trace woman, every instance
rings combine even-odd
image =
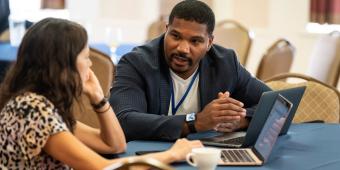
[[[127,158],[112,160],[107,160],[95,153],[119,153],[124,151],[126,147],[125,137],[117,119],[110,105],[105,99],[102,90],[96,77],[90,68],[91,64],[89,57],[89,48],[87,44],[87,34],[83,27],[73,22],[61,19],[47,18],[37,23],[28,30],[23,39],[19,49],[16,63],[8,72],[0,89],[0,153],[1,157],[0,168],[17,169],[25,168],[30,169],[100,169],[115,162],[122,161]],[[100,130],[94,129],[76,121],[71,111],[72,102],[78,99],[82,92],[89,97],[101,125]],[[167,163],[183,159],[192,147],[200,147],[201,143],[197,141],[188,141],[183,139],[178,141],[168,151],[144,156],[154,158]]]

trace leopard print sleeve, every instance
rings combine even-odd
[[[32,93],[23,97],[16,98],[17,103],[17,110],[21,111],[18,113],[26,116],[24,127],[24,134],[22,137],[23,147],[24,145],[28,146],[23,150],[27,151],[28,156],[34,156],[39,153],[40,153],[47,141],[50,136],[59,132],[68,130],[66,124],[62,120],[62,119],[57,112],[57,110],[54,106],[49,100],[42,96]]]
[[[7,162],[1,162],[2,165],[7,164],[7,167],[14,167],[19,168],[16,166],[30,167],[34,169],[38,167],[45,169],[53,169],[57,167],[64,166],[62,163],[54,159],[45,153],[43,149],[49,137],[54,134],[64,131],[69,131],[69,130],[58,113],[58,111],[50,101],[43,96],[33,93],[26,93],[10,100],[1,112],[0,116],[3,116],[0,120],[0,125],[4,128],[0,135],[3,146],[0,150],[4,152],[1,157],[5,156],[8,157]],[[3,135],[8,137],[3,139]]]

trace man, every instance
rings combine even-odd
[[[215,20],[212,10],[202,2],[194,0],[187,0],[179,3],[175,6],[170,15],[166,33],[160,37],[147,44],[138,47],[122,57],[117,67],[116,79],[111,94],[110,102],[114,109],[125,133],[127,140],[146,139],[173,140],[189,134],[213,129],[224,132],[228,132],[247,127],[254,110],[254,106],[257,104],[262,93],[270,89],[260,81],[250,75],[238,62],[234,51],[213,44],[213,32]]]

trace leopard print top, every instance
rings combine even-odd
[[[31,92],[26,93],[18,96],[10,100],[0,113],[0,169],[70,169],[68,166],[53,158],[43,151],[44,146],[51,135],[64,131],[69,131],[66,125],[63,121],[54,105],[45,97]]]

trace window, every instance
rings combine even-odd
[[[336,30],[340,31],[340,0],[310,0],[310,23],[306,25],[308,26],[306,28],[308,32],[319,33],[328,33],[333,31]]]

